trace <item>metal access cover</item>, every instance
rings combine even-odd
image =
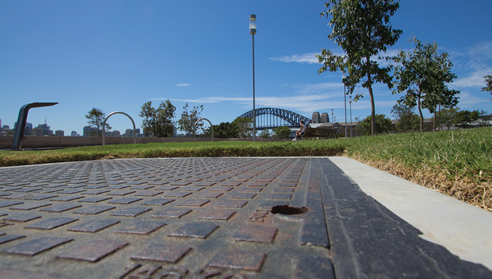
[[[333,274],[324,219],[314,219],[316,212],[322,213],[321,204],[305,205],[312,179],[308,160],[290,159],[226,158],[194,158],[190,159],[142,159],[81,162],[1,169],[0,210],[3,220],[0,230],[0,277],[66,278],[160,278],[171,275],[181,278],[208,278],[291,277],[297,274],[301,277],[307,271],[302,268],[314,261],[321,263],[313,272],[326,275]],[[307,206],[311,211],[294,215],[279,213],[278,217],[270,212],[274,205],[299,207]],[[325,233],[322,239],[312,241],[305,234],[307,228]]]
[[[368,196],[327,158],[176,158],[172,159],[125,159],[0,168],[0,278],[442,278],[492,278],[492,273],[483,266],[462,261],[442,247],[419,238],[421,233]]]

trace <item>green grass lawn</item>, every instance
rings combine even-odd
[[[161,143],[96,146],[37,151],[0,151],[0,166],[8,166],[88,160],[123,158],[191,157],[270,156],[347,156],[447,194],[492,211],[492,189],[491,185],[492,169],[492,128],[475,129],[424,133],[393,134],[343,139],[321,140],[317,141],[253,142],[228,141],[214,142]]]

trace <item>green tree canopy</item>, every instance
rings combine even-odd
[[[236,125],[232,123],[227,122],[223,122],[218,125],[214,125],[204,130],[204,135],[210,137],[211,135],[211,130],[209,129],[213,128],[214,137],[217,138],[237,138],[238,136],[238,129]]]
[[[375,123],[375,127],[374,125],[377,134],[388,133],[391,131],[391,125],[392,123],[390,119],[388,118],[383,114],[377,114],[376,116]],[[372,122],[371,120],[372,116],[368,116],[360,122],[359,123],[357,127],[357,131],[362,135],[372,135],[372,128],[371,124]]]
[[[236,125],[238,129],[238,134],[239,138],[248,138],[252,136],[253,125],[253,121],[252,117],[248,118],[246,117],[240,118],[242,117],[237,117],[232,123]]]
[[[403,102],[399,102],[394,105],[391,111],[396,120],[398,121],[396,125],[396,129],[401,132],[418,131],[420,124],[418,115],[414,113],[414,108],[409,107]]]
[[[481,89],[483,91],[490,92],[491,95],[492,93],[492,75],[486,75],[488,76],[484,76],[486,84],[486,86]]]
[[[435,42],[432,44],[423,44],[414,37],[411,41],[415,42],[416,47],[413,51],[408,53],[401,51],[400,54],[392,58],[397,64],[395,68],[395,83],[396,87],[392,94],[405,92],[405,96],[401,100],[407,105],[411,107],[418,107],[420,118],[420,130],[423,131],[423,119],[422,108],[427,108],[431,113],[435,113],[437,104],[448,108],[452,108],[457,105],[459,91],[449,89],[446,84],[452,82],[457,76],[450,71],[453,65],[446,52],[439,54],[437,50],[438,46]]]
[[[273,137],[276,139],[287,139],[289,138],[291,133],[291,129],[289,127],[285,126],[281,126],[273,129],[274,134],[275,133]]]
[[[173,121],[176,109],[174,105],[168,100],[164,102],[160,102],[158,109],[152,107],[151,100],[143,104],[139,116],[144,118],[142,124],[143,132],[146,136],[157,137],[172,137],[174,134],[174,123]]]
[[[328,70],[332,72],[341,71],[349,75],[342,80],[348,89],[348,94],[352,94],[357,84],[361,82],[363,87],[368,89],[371,101],[372,119],[376,120],[375,113],[374,95],[372,86],[376,82],[385,83],[390,89],[392,86],[390,68],[381,66],[374,58],[381,52],[385,52],[389,46],[394,45],[402,34],[401,30],[393,29],[390,23],[390,19],[399,7],[399,1],[387,0],[331,0],[325,3],[327,10],[320,14],[331,18],[329,24],[332,28],[332,33],[327,37],[343,49],[345,55],[336,55],[329,50],[323,49],[321,55],[317,55],[319,62],[323,64],[317,73],[322,73]],[[375,123],[374,120],[371,125],[371,134],[376,134]],[[354,99],[355,101],[364,96],[357,94]]]
[[[101,131],[105,117],[105,113],[103,113],[101,109],[96,108],[92,108],[85,117],[88,119],[88,123],[90,127],[98,129],[97,130],[97,136],[101,136],[102,131]],[[113,128],[107,123],[105,125],[105,129],[109,130]]]
[[[200,118],[201,113],[203,110],[203,105],[201,105],[196,107],[194,106],[189,112],[188,108],[188,104],[187,102],[183,108],[183,111],[181,115],[181,117],[178,121],[178,125],[179,129],[183,131],[187,134],[190,134],[194,136],[203,132],[203,126],[204,124],[200,122],[196,124],[196,131],[195,129],[195,125],[196,121]]]
[[[261,138],[262,138],[266,139],[271,137],[271,135],[268,129],[265,129],[261,130],[261,131],[258,136]]]

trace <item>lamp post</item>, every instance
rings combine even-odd
[[[257,141],[256,140],[256,123],[255,104],[255,68],[254,61],[255,63],[254,56],[254,36],[256,33],[256,16],[255,14],[251,14],[249,18],[249,29],[250,33],[252,36],[252,54],[253,74],[253,142]]]
[[[351,137],[353,137],[352,130],[353,130],[352,119],[351,106],[352,100],[352,96],[349,96],[350,112],[350,118],[351,128],[350,130],[351,134],[350,132]]]
[[[335,123],[333,113],[334,115],[333,110],[334,109],[331,109],[332,118],[332,122]]]
[[[346,77],[347,76],[343,75],[342,81],[344,84],[344,99],[345,115],[345,119],[344,117],[345,125],[345,137],[347,137],[347,118],[346,101],[346,87],[344,81]]]

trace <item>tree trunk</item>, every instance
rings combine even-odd
[[[375,109],[374,98],[372,89],[372,85],[370,73],[368,71],[367,75],[369,87],[369,92],[371,103],[371,125],[371,135],[375,135]],[[369,65],[369,57],[367,57],[367,62]]]
[[[423,117],[422,112],[420,98],[421,100],[421,94],[420,90],[418,94],[418,98],[417,102],[420,118],[420,131],[423,132]]]
[[[437,104],[435,104],[434,109],[434,116],[433,131],[436,131],[437,117],[437,112],[436,114],[437,108]]]

